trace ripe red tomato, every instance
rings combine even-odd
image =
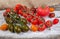
[[[34,15],[34,13],[32,12],[28,13],[31,15]]]
[[[7,7],[6,12],[10,12],[10,8],[8,8]]]
[[[7,14],[5,11],[3,14],[4,17],[8,15]]]
[[[29,15],[27,13],[23,13],[23,17],[27,18],[26,17]]]
[[[20,8],[24,7],[20,4],[18,4],[15,6],[16,10],[22,9]]]
[[[45,23],[45,19],[41,17],[39,19],[39,24],[41,24]]]
[[[18,14],[23,15],[23,13],[20,9],[18,12]]]
[[[29,15],[28,15],[26,19],[27,19],[30,23],[33,18],[33,16]]]
[[[15,7],[14,9],[14,12],[17,12],[18,10],[17,11]]]
[[[57,24],[59,22],[59,18],[58,20],[57,18],[53,20],[53,24]]]
[[[48,20],[48,22],[47,20],[45,24],[47,27],[51,27],[52,25],[52,21]]]
[[[55,17],[55,13],[50,13],[49,16],[51,18]]]
[[[32,24],[37,25],[38,23],[38,19],[34,18],[31,20],[31,22]]]
[[[46,25],[44,24],[40,24],[38,28],[38,31],[44,31],[46,29]]]
[[[35,13],[37,14],[35,15],[39,17],[41,15],[39,13]]]
[[[38,15],[43,16],[43,17],[48,15],[50,11],[48,6],[43,7],[45,8],[39,7],[37,9],[37,13]]]
[[[36,8],[35,7],[31,7],[30,10],[31,12],[36,13]]]

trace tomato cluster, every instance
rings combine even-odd
[[[49,16],[51,18],[52,18],[56,15],[53,13],[52,13],[54,10],[55,9],[48,6],[41,7],[41,6],[37,8],[31,7],[33,8],[28,8],[25,6],[18,4],[17,4],[14,9],[15,12],[17,12],[17,14],[23,16],[28,22],[32,24],[33,25],[29,28],[33,31],[38,31],[36,30],[41,31],[42,31],[46,29],[46,28],[50,28],[53,24],[57,24],[59,22],[59,18],[58,20],[57,18],[52,21],[50,20],[44,21],[46,20],[42,17]],[[8,9],[5,11],[9,12],[11,10]],[[50,12],[51,12],[51,13],[50,14]]]

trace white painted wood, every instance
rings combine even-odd
[[[16,34],[16,33],[12,33],[8,31],[0,31],[0,37],[11,37],[11,38],[34,38],[35,36],[36,38],[49,38],[49,37],[54,37],[60,35],[60,11],[54,11],[55,14],[56,14],[55,18],[58,18],[59,19],[59,23],[55,25],[54,25],[51,27],[51,30],[48,30],[47,29],[45,31],[39,32],[38,31],[37,32],[32,32],[32,31],[24,32],[24,33]],[[5,23],[5,20],[3,18],[2,14],[3,14],[4,10],[3,11],[0,11],[0,17],[1,19],[0,19],[0,26],[2,24]],[[46,20],[53,20],[54,18],[48,18],[48,17],[45,17]],[[59,18],[58,17],[59,17]],[[30,25],[29,25],[30,26]]]

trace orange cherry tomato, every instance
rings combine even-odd
[[[38,30],[38,27],[34,25],[32,25],[31,28],[32,31],[35,32]]]
[[[55,9],[51,7],[50,10],[50,12],[53,12],[54,10]]]
[[[2,26],[1,24],[0,30],[3,30],[4,31],[8,29],[8,25],[7,24],[3,24]]]
[[[1,27],[0,25],[0,29],[1,31]]]

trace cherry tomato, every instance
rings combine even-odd
[[[52,21],[48,20],[48,22],[47,20],[45,24],[47,27],[51,27],[52,25]]]
[[[39,19],[39,24],[41,24],[45,23],[45,19],[41,17]]]
[[[46,25],[44,24],[40,24],[38,28],[38,31],[44,31],[46,29]]]
[[[55,17],[55,13],[50,13],[49,16],[51,18]]]
[[[27,13],[23,13],[23,17],[27,18],[26,17],[29,15]]]
[[[24,13],[28,13],[29,9],[29,8],[25,6],[24,5],[22,10]]]
[[[58,20],[57,18],[53,20],[53,24],[57,24],[59,22],[59,18]]]
[[[16,10],[22,9],[20,8],[24,7],[20,4],[18,4],[15,6]]]
[[[4,17],[8,15],[7,14],[5,11],[3,14]]]
[[[14,9],[14,12],[18,12],[18,9],[17,11],[15,7]]]
[[[37,25],[38,23],[38,19],[34,18],[31,20],[31,22],[32,24]]]
[[[37,16],[33,16],[37,19],[40,17]]]
[[[39,13],[35,13],[37,14],[35,15],[39,17],[41,15]]]
[[[7,7],[6,12],[10,12],[10,8],[8,8]]]
[[[49,11],[50,13],[49,8],[48,6],[43,7],[45,8],[39,7],[37,9],[37,14],[44,17],[45,16],[49,15]]]
[[[50,12],[53,12],[55,9],[52,7],[50,7]]]
[[[36,13],[36,8],[35,7],[31,7],[30,11],[33,11],[31,12]]]
[[[18,13],[18,14],[23,15],[23,13],[20,9]]]
[[[35,13],[36,15],[36,8],[35,7],[31,7],[30,12],[30,14],[34,15]]]
[[[4,24],[0,26],[0,30],[6,31],[7,29],[8,31],[8,25],[6,24]]]
[[[32,24],[32,25],[30,29],[34,32],[35,32],[39,29],[38,28],[37,26]]]
[[[33,16],[29,15],[28,15],[26,19],[27,19],[30,23],[33,18]]]

